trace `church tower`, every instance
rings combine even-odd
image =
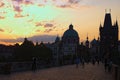
[[[89,48],[89,44],[88,35],[87,38],[85,39],[87,39],[85,43],[85,45],[88,49]]]
[[[116,22],[113,26],[112,24],[111,13],[107,13],[106,12],[103,26],[100,24],[99,30],[100,34],[100,51],[101,57],[109,59],[112,59],[114,55],[116,55],[118,52],[118,24],[116,20]]]

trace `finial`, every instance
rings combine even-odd
[[[117,21],[117,15],[116,17],[116,23]]]
[[[95,35],[94,38],[95,40]]]
[[[101,25],[101,20],[100,22],[100,27]]]
[[[98,35],[98,37],[98,42],[100,39]]]
[[[118,26],[117,16],[116,19],[115,25]]]
[[[106,8],[105,10],[105,13],[111,13],[111,9],[110,8],[108,12]]]
[[[87,41],[88,39],[88,32],[87,34]]]

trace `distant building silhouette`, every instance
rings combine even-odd
[[[99,45],[100,47],[99,42],[99,37],[97,41],[95,38],[91,41],[90,46],[90,50],[92,54],[92,57],[99,57],[100,56],[99,51]]]
[[[30,46],[34,46],[34,44],[31,40],[30,42],[27,38],[24,38],[24,42],[20,45],[22,46],[26,46],[26,47]]]
[[[100,30],[100,49],[101,57],[110,59],[114,57],[113,56],[118,54],[118,26],[117,19],[114,25],[112,25],[111,13],[106,13],[105,16],[103,27],[100,23],[99,32]]]
[[[85,45],[88,49],[90,47],[89,43],[90,45],[88,38],[88,36],[87,36],[85,44]]]
[[[69,63],[71,63],[69,60],[72,60],[73,63],[73,61],[77,54],[79,42],[79,36],[76,30],[73,29],[73,25],[71,25],[73,24],[69,25],[69,29],[65,31],[62,37],[62,52],[64,59],[64,60],[68,60],[68,64]]]

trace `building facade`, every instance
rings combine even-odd
[[[112,25],[111,13],[106,13],[105,16],[103,27],[100,23],[100,29],[99,27],[100,35],[100,51],[101,57],[111,59],[113,58],[113,56],[118,54],[118,26],[117,19],[114,25]]]
[[[69,25],[69,29],[65,31],[62,37],[62,44],[61,48],[62,46],[61,50],[62,48],[62,53],[64,61],[68,61],[68,63],[71,63],[70,59],[71,60],[72,60],[73,63],[74,59],[77,55],[78,48],[79,42],[79,36],[76,30],[73,29],[73,25],[71,25],[73,24]]]

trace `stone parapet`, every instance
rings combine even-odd
[[[113,64],[112,72],[113,78],[115,80],[120,80],[120,66]]]

